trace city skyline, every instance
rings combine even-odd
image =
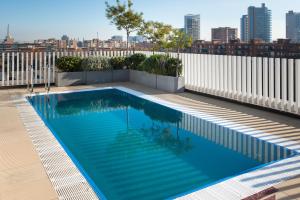
[[[85,1],[77,0],[64,0],[60,1],[56,0],[46,0],[36,1],[32,0],[24,1],[13,0],[0,3],[4,9],[0,14],[1,21],[0,24],[0,37],[1,41],[5,37],[7,24],[11,26],[10,30],[12,35],[16,41],[32,41],[36,39],[59,38],[66,33],[71,38],[85,38],[87,39],[96,38],[98,31],[100,39],[107,39],[114,35],[124,35],[124,33],[116,30],[105,17],[105,8],[104,1],[100,0],[89,0]],[[183,1],[179,0],[166,0],[162,2],[157,0],[149,1],[141,1],[133,0],[135,10],[143,12],[145,20],[152,20],[164,22],[178,28],[183,28],[184,24],[184,15],[189,14],[201,14],[201,39],[211,40],[211,28],[227,26],[240,29],[240,17],[249,6],[260,6],[263,2],[272,12],[272,34],[273,41],[279,38],[285,38],[285,15],[289,10],[293,10],[298,13],[300,9],[300,2],[296,2],[292,0],[280,1],[269,0],[263,1],[256,1],[218,0],[213,4],[208,1],[190,0]],[[109,0],[108,3],[115,3],[115,0]]]

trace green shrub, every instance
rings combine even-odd
[[[99,71],[111,69],[110,62],[108,58],[104,57],[88,57],[83,59],[82,58],[81,68],[85,71]]]
[[[172,76],[176,77],[176,69],[178,66],[178,75],[181,75],[182,71],[182,65],[181,60],[177,59],[178,58],[173,58],[167,55],[153,55],[149,57],[140,65],[139,69],[147,72],[161,75]]]
[[[110,58],[109,62],[112,68],[113,69],[117,70],[118,69],[122,69],[126,68],[126,66],[125,57],[113,57],[111,58]]]
[[[176,58],[169,57],[166,64],[166,75],[171,76],[177,77],[176,76],[178,75],[179,77],[182,73],[183,66],[182,65],[182,61],[180,59]],[[176,74],[176,70],[177,68],[177,73],[179,74]]]
[[[56,60],[56,65],[59,70],[65,72],[72,72],[81,71],[81,63],[82,59],[80,57],[64,56],[66,57],[61,57]]]
[[[129,69],[138,70],[139,70],[139,67],[144,60],[145,62],[146,57],[147,56],[141,53],[137,53],[132,55],[131,55],[125,58],[125,61],[126,65]]]

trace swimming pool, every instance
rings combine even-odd
[[[114,89],[86,91],[71,93],[53,94],[48,96],[42,95],[35,96],[29,100],[57,138],[67,150],[75,163],[89,179],[96,192],[100,195],[104,195],[108,199],[165,199],[180,195],[198,188],[202,188],[228,178],[245,172],[267,163],[294,155],[295,153],[286,149],[212,123],[190,115],[135,96],[126,92]]]

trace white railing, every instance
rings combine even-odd
[[[300,114],[300,59],[292,59],[278,58],[233,56],[215,55],[193,54],[180,54],[184,67],[183,73],[185,78],[185,85],[186,89],[231,99],[238,101],[289,112]]]
[[[119,51],[112,51],[106,50],[104,51],[84,51],[70,52],[66,51],[62,52],[4,52],[0,54],[1,65],[0,72],[0,86],[12,86],[27,85],[28,82],[32,82],[34,84],[44,84],[48,76],[47,66],[50,66],[50,79],[53,84],[55,80],[55,62],[57,58],[64,56],[78,56],[82,58],[92,56],[103,56],[108,57],[125,56],[127,52],[123,50]],[[132,54],[132,50],[128,53]]]

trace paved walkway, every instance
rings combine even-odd
[[[26,93],[26,89],[11,89],[7,90],[0,90],[0,116],[2,116],[0,120],[0,200],[13,199],[28,199],[32,200],[37,199],[57,199],[57,195],[52,186],[48,178],[20,119],[16,108],[14,104],[10,99],[10,95],[21,95]],[[58,88],[53,87],[51,91],[59,91],[108,86],[117,85],[121,85],[144,93],[153,95],[162,99],[195,109],[226,120],[232,120],[236,123],[263,131],[271,136],[274,136],[281,138],[283,142],[288,142],[293,141],[295,146],[300,145],[300,119],[293,118],[256,109],[250,108],[245,106],[188,93],[178,94],[170,94],[131,83],[124,83],[120,84],[106,84],[91,86],[64,87]],[[277,199],[286,200],[300,198],[300,177],[292,180],[284,182],[276,186],[279,190],[276,194]],[[43,88],[35,90],[43,92]]]

